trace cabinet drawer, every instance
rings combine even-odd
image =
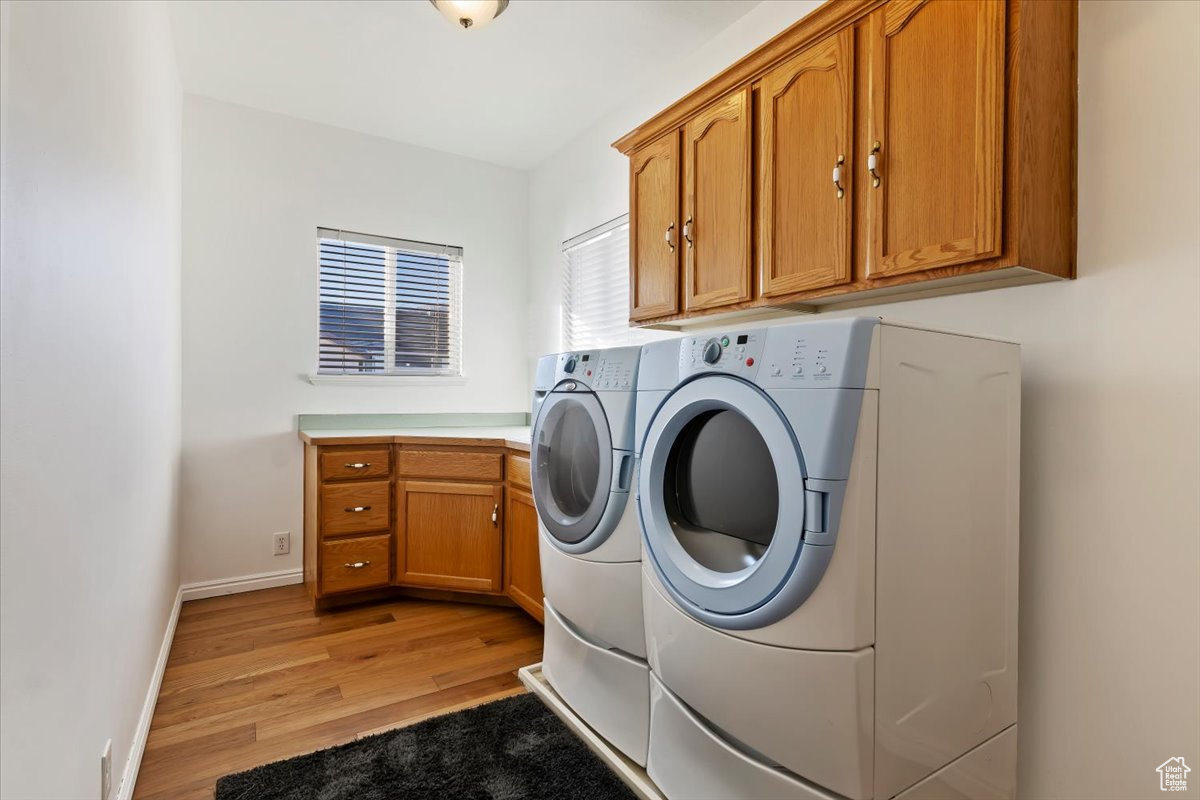
[[[334,535],[385,530],[390,527],[390,504],[391,486],[389,481],[333,483],[321,486],[321,535]]]
[[[339,539],[322,542],[320,551],[322,575],[321,587],[322,595],[385,586],[389,583],[391,555],[389,534],[377,536]]]
[[[320,476],[323,481],[336,480],[386,478],[390,473],[390,447],[346,450],[322,450],[320,457]]]
[[[530,459],[524,456],[508,455],[506,471],[510,484],[528,489],[532,489],[531,482],[531,474]]]
[[[398,453],[398,471],[401,477],[412,477],[454,479],[481,481],[498,481],[502,479],[503,471],[503,455],[499,453],[440,450],[400,449]]]

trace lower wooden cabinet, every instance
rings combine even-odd
[[[408,585],[490,592],[502,590],[502,521],[503,487],[499,484],[404,481],[397,483],[397,582]]]
[[[538,518],[532,495],[529,454],[512,448],[485,443],[470,445],[468,436],[446,445],[398,436],[390,439],[305,441],[304,582],[316,606],[322,607],[389,594],[388,587],[446,593],[468,599],[473,595],[484,602],[511,601],[542,622],[542,593],[538,545]]]
[[[539,535],[538,516],[532,494],[524,489],[509,487],[505,520],[506,527],[504,565],[505,591],[520,606],[540,621],[544,621],[543,612],[543,599],[538,540]]]

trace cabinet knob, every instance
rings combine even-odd
[[[372,561],[366,560],[368,561],[362,561],[344,564],[344,567],[350,569],[362,569],[370,565]]]
[[[359,513],[371,510],[371,506],[356,506],[354,507],[346,507],[344,510],[348,513]]]
[[[675,227],[675,223],[671,223],[666,230],[665,235],[665,241],[671,252],[673,253],[675,249],[673,238],[673,232]]]
[[[371,463],[357,462],[355,463],[348,463],[344,465],[345,468],[358,470],[367,468],[371,466]]]
[[[690,215],[685,222],[683,228],[683,235],[690,249],[693,245],[693,241],[691,237],[691,232],[693,221]]]
[[[494,506],[491,515],[491,522],[494,526],[498,526],[498,504],[494,504]]]
[[[839,154],[833,170],[832,178],[836,191],[836,196],[839,200],[843,198],[845,193],[841,181],[841,169],[845,162],[845,158],[844,154]]]
[[[868,170],[872,178],[872,186],[876,188],[880,186],[881,182],[881,174],[877,171],[878,163],[878,154],[881,149],[881,142],[875,141],[868,157],[867,164]]]

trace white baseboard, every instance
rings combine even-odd
[[[178,589],[169,617],[161,646],[127,760],[118,787],[112,796],[118,800],[131,800],[136,783],[163,677],[167,663],[183,601],[301,583],[303,579],[303,569],[292,569],[182,585]]]
[[[151,680],[131,746],[129,756],[122,773],[119,784],[112,796],[119,800],[131,800],[146,744],[163,676],[167,663],[183,599],[182,586],[178,591],[171,610],[158,656],[151,676]]]
[[[182,601],[186,601],[296,584],[303,582],[303,570],[299,568],[247,575],[231,578],[185,584],[181,588]]]

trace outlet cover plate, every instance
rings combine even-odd
[[[290,532],[277,532],[273,534],[273,551],[274,555],[285,555],[290,553]]]

